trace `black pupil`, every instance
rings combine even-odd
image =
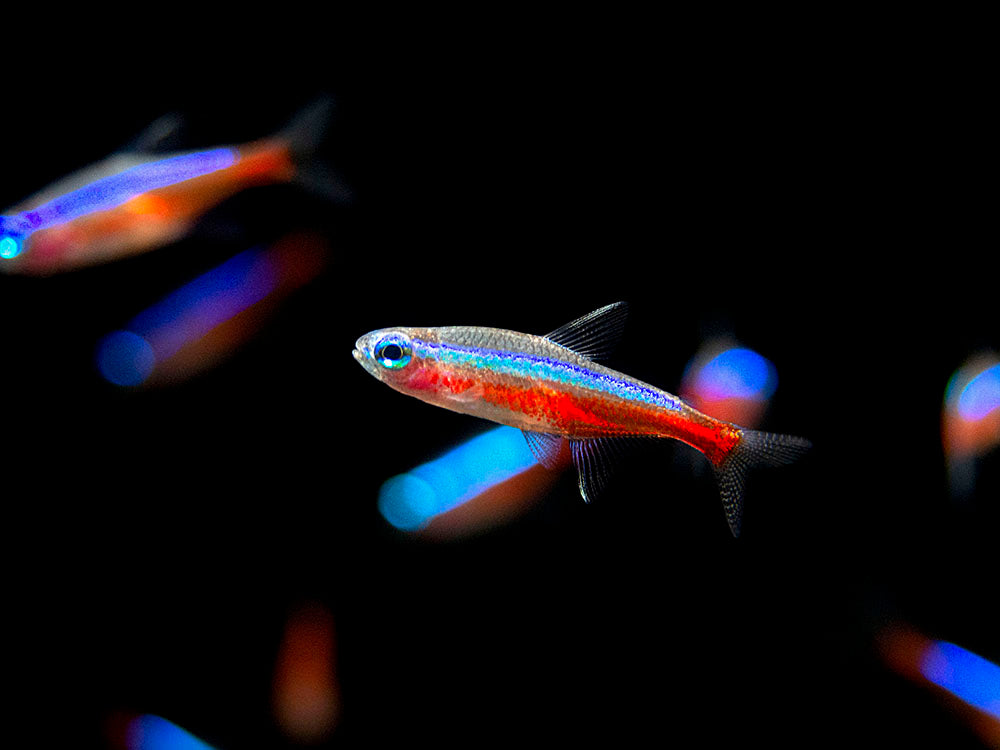
[[[401,347],[396,344],[388,344],[383,349],[383,358],[392,361],[394,361],[402,358],[403,354]]]

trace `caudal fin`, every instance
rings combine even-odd
[[[300,110],[277,136],[286,143],[295,168],[295,181],[313,192],[337,204],[349,204],[353,197],[352,192],[336,173],[320,160],[317,155],[323,145],[335,108],[335,100],[330,96],[324,94]]]
[[[745,476],[748,470],[756,466],[776,466],[788,464],[796,460],[810,448],[811,444],[808,440],[793,436],[750,430],[743,430],[740,442],[721,462],[714,466],[728,524],[734,536],[739,536],[743,512],[743,496]]]

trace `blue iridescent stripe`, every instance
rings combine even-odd
[[[680,410],[684,403],[664,391],[636,382],[623,379],[606,372],[600,372],[581,366],[547,357],[521,353],[419,341],[414,341],[414,346],[422,349],[425,356],[436,358],[448,365],[487,370],[496,374],[545,380],[563,385],[591,390],[634,402],[649,404],[673,410]]]
[[[139,165],[97,180],[60,196],[34,209],[5,217],[13,230],[22,235],[70,221],[78,217],[116,207],[143,193],[168,186],[232,166],[238,158],[237,152],[229,147],[184,154]]]

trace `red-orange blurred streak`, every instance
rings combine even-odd
[[[977,420],[967,420],[947,409],[942,418],[942,431],[945,450],[948,455],[956,458],[980,455],[1000,443],[1000,408]]]
[[[320,604],[310,604],[294,612],[288,620],[278,656],[274,680],[273,705],[276,719],[286,735],[299,742],[317,742],[327,737],[333,730],[340,715],[340,691],[335,672],[334,626],[332,614]]]
[[[153,200],[161,206],[162,217],[166,220],[188,222],[232,195],[248,187],[292,180],[295,170],[287,144],[280,140],[267,140],[237,148],[240,156],[233,165],[172,185],[147,192],[141,196],[145,201]],[[134,210],[128,207],[130,202],[122,205],[126,218],[109,216],[116,211],[103,212],[109,221],[117,219],[127,221],[128,214],[134,214]]]
[[[926,679],[921,670],[921,665],[928,652],[934,645],[934,641],[911,627],[901,624],[896,624],[882,629],[875,637],[876,650],[885,663],[896,672],[908,679],[934,692],[954,713],[971,726],[990,747],[1000,749],[1000,721],[968,704]]]

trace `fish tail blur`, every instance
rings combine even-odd
[[[300,110],[278,135],[278,139],[284,143],[295,168],[295,180],[311,191],[336,203],[349,203],[352,196],[351,191],[337,175],[323,162],[319,155],[335,110],[335,101],[331,96],[323,95]]]
[[[322,96],[299,110],[280,132],[279,137],[287,143],[294,158],[300,161],[307,161],[315,154],[323,140],[332,118],[335,106],[333,99],[328,96]]]
[[[743,429],[740,440],[724,457],[714,464],[714,468],[728,524],[734,536],[740,536],[743,511],[743,496],[745,477],[748,471],[757,466],[778,466],[792,463],[806,452],[812,446],[809,441],[800,437]]]

